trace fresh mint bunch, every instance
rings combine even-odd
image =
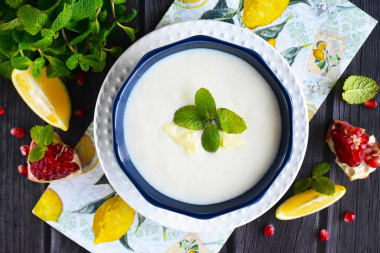
[[[178,126],[193,130],[203,130],[202,139],[202,145],[205,150],[209,152],[216,152],[220,145],[220,135],[219,130],[224,131],[230,134],[239,134],[244,132],[247,128],[245,121],[242,118],[232,111],[224,108],[220,108],[216,109],[216,103],[210,92],[204,88],[200,88],[195,95],[195,105],[189,105],[182,107],[175,112],[173,121]]]
[[[4,0],[0,2],[0,74],[7,78],[11,77],[12,69],[26,70],[32,67],[32,73],[34,77],[40,77],[42,73],[41,67],[47,66],[47,77],[74,77],[79,70],[87,72],[88,71],[101,72],[105,66],[108,53],[116,57],[121,54],[122,48],[118,46],[107,48],[107,40],[110,35],[123,31],[134,41],[137,30],[121,24],[131,21],[138,13],[134,10],[128,11],[124,5],[126,0]]]
[[[54,131],[52,126],[51,125],[41,126],[37,125],[32,128],[30,132],[32,140],[33,140],[37,145],[32,148],[29,154],[28,159],[30,162],[35,162],[40,160],[44,157],[45,153],[48,149],[47,146],[53,143],[54,137]]]
[[[331,165],[326,162],[322,162],[317,164],[313,167],[312,176],[312,177],[301,178],[294,184],[293,189],[294,194],[298,194],[306,190],[312,185],[312,188],[316,191],[323,194],[328,195],[333,195],[335,192],[335,187],[331,180],[329,178],[325,177],[322,176],[330,170],[330,166]]]

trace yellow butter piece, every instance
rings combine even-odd
[[[221,147],[226,148],[231,148],[239,146],[244,144],[244,140],[240,135],[234,134],[229,134],[225,132],[221,132]]]
[[[163,126],[163,128],[164,132],[170,136],[177,144],[182,146],[185,150],[187,154],[194,154],[199,150],[200,142],[200,141],[195,134],[193,130],[191,130],[184,128],[178,126],[173,123],[170,123]]]

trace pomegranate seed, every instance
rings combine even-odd
[[[351,222],[355,221],[356,217],[356,215],[352,212],[346,212],[344,216],[344,221],[348,223]]]
[[[0,116],[3,116],[5,113],[5,109],[4,108],[0,106]]]
[[[24,135],[24,129],[17,127],[13,128],[12,128],[10,132],[11,134],[19,138],[22,138]]]
[[[76,109],[74,113],[75,115],[76,116],[80,118],[84,118],[86,115],[86,113],[84,109],[77,109],[77,111]]]
[[[270,225],[265,226],[264,231],[265,236],[268,236],[269,237],[274,235],[274,231],[275,231],[274,227],[271,223]]]
[[[84,84],[85,80],[85,74],[84,73],[80,73],[77,77],[77,82],[79,86],[82,86]]]
[[[371,157],[373,158],[369,161],[368,166],[372,167],[373,168],[378,168],[380,165],[380,157],[376,156],[378,157]]]
[[[373,109],[377,107],[377,101],[373,99],[370,100],[364,103],[364,106],[369,109]]]
[[[319,236],[321,241],[324,242],[328,241],[330,238],[329,231],[328,233],[327,229],[323,229],[320,231],[320,235]]]
[[[20,147],[20,150],[23,156],[28,156],[29,152],[29,146],[28,145],[24,145]]]
[[[27,175],[28,173],[26,166],[22,165],[19,165],[18,168],[19,173],[22,175]]]

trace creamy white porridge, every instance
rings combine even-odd
[[[271,88],[258,72],[249,64],[237,57],[216,50],[206,49],[191,49],[167,57],[153,65],[141,78],[129,97],[125,117],[126,140],[128,151],[133,162],[139,172],[155,189],[172,198],[185,202],[195,204],[208,204],[222,202],[240,195],[248,190],[261,179],[274,159],[279,146],[281,127],[281,119],[278,102]],[[208,89],[215,99],[217,108],[222,107],[232,110],[245,120],[248,129],[238,137],[244,140],[244,144],[231,148],[221,148],[215,153],[206,152],[201,145],[197,152],[190,155],[167,134],[163,130],[163,126],[173,121],[173,117],[176,110],[183,106],[193,104],[196,91],[203,87]],[[195,135],[200,139],[202,131],[194,131]]]

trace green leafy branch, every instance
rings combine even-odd
[[[129,14],[124,4],[127,0],[67,0],[63,1],[31,0],[27,1],[21,0],[7,0],[0,2],[0,74],[9,79],[13,69],[26,70],[32,67],[32,73],[34,77],[39,77],[43,74],[42,67],[47,66],[47,77],[74,77],[78,71],[90,71],[99,72],[103,70],[106,64],[107,53],[117,57],[121,54],[122,48],[118,46],[110,48],[106,47],[109,36],[116,35],[123,30],[133,42],[137,30],[123,24],[131,21],[137,14],[135,9]]]
[[[229,109],[221,108],[216,109],[215,101],[210,92],[204,88],[200,88],[195,95],[195,105],[188,105],[182,107],[175,112],[173,121],[178,126],[193,130],[204,130],[201,139],[203,148],[209,152],[216,152],[220,145],[220,135],[219,130],[224,131],[230,134],[239,134],[244,132],[247,128],[245,121],[238,115]]]
[[[329,164],[325,162],[322,162],[317,164],[313,167],[312,176],[310,177],[302,178],[297,181],[296,182],[293,187],[293,190],[294,194],[298,194],[306,190],[312,185],[312,188],[316,191],[323,194],[328,195],[333,195],[335,192],[335,187],[333,183],[329,178],[325,177],[322,176],[330,170],[330,164]]]

